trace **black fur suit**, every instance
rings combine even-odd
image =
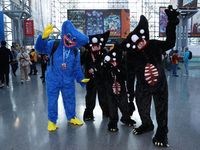
[[[140,127],[133,130],[135,134],[141,134],[145,132],[155,129],[150,116],[151,102],[153,96],[154,104],[155,102],[156,116],[158,127],[155,136],[153,139],[153,143],[158,146],[168,146],[168,141],[167,137],[168,129],[168,87],[166,78],[161,58],[161,55],[166,51],[174,47],[176,38],[176,26],[179,22],[179,19],[176,17],[180,14],[173,9],[171,5],[165,11],[168,17],[168,24],[166,28],[166,41],[150,40],[149,39],[148,22],[144,16],[141,16],[140,21],[137,27],[127,37],[120,45],[120,47],[127,50],[127,57],[128,83],[129,83],[128,87],[131,92],[134,88],[134,80],[136,75],[137,80],[136,87],[136,102],[140,116],[142,121],[142,125]]]
[[[121,61],[122,57],[122,51],[121,51],[116,48],[113,49],[105,55],[104,65],[107,69],[107,73],[105,73],[106,92],[107,92],[108,99],[108,103],[109,115],[110,121],[108,125],[108,130],[111,131],[118,131],[117,123],[119,119],[118,114],[118,107],[119,107],[122,114],[120,121],[129,126],[132,126],[136,124],[136,122],[130,118],[129,110],[129,106],[128,102],[127,93],[125,85],[126,75],[126,71],[125,67],[122,63]]]
[[[85,51],[81,56],[81,64],[84,65],[85,69],[85,77],[90,78],[90,81],[87,83],[86,88],[86,108],[84,112],[83,119],[86,121],[95,119],[94,118],[93,111],[95,107],[96,101],[96,95],[98,92],[98,97],[100,106],[102,110],[104,116],[108,117],[109,116],[107,102],[107,98],[106,91],[104,83],[105,83],[104,79],[104,75],[105,69],[103,66],[103,61],[104,55],[108,52],[104,49],[103,49],[108,39],[110,33],[109,31],[103,34],[100,34],[89,36],[89,43],[87,43],[84,47],[89,51]]]

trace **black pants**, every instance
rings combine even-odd
[[[12,64],[11,66],[13,73],[14,74],[15,74],[18,68],[18,63],[14,63],[16,64]]]
[[[34,70],[34,74],[36,74],[37,73],[36,62],[32,61],[32,65],[30,65],[30,74],[32,74],[32,70]]]
[[[47,64],[45,63],[41,63],[42,75],[43,78],[45,78],[45,73],[47,66]]]
[[[0,68],[0,78],[2,85],[4,82],[4,75],[6,78],[6,83],[8,86],[9,82],[9,64],[5,65],[1,65]]]
[[[99,84],[101,83],[98,84],[95,80],[91,79],[86,85],[86,92],[87,90],[86,97],[86,110],[88,113],[92,113],[93,115],[93,111],[95,107],[96,103],[96,94],[98,93],[99,104],[103,112],[103,114],[108,115],[108,111],[107,98],[106,91],[105,87],[103,83]]]

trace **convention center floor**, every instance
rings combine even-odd
[[[31,81],[23,84],[20,83],[20,73],[18,69],[16,78],[11,72],[10,75],[10,88],[4,87],[0,89],[0,149],[3,150],[155,150],[162,149],[153,145],[152,140],[156,130],[140,135],[134,135],[132,131],[133,127],[128,127],[119,121],[118,124],[119,132],[110,132],[107,130],[107,126],[109,119],[102,117],[102,113],[97,100],[97,103],[94,112],[95,120],[86,122],[81,127],[67,123],[61,95],[59,98],[59,111],[57,124],[60,128],[53,132],[46,131],[48,122],[47,115],[47,100],[45,83],[40,79],[41,73],[40,69],[37,75],[30,75]],[[185,70],[181,67],[181,70],[177,70],[179,77],[173,77],[171,71],[166,71],[166,75],[168,83],[169,95],[169,101],[168,124],[169,129],[168,138],[170,147],[166,150],[199,150],[200,144],[200,69],[190,69],[190,77],[184,77]],[[81,87],[79,84],[76,84],[76,109],[77,117],[83,122],[83,114],[85,107],[85,99],[86,89]],[[131,118],[137,121],[136,127],[140,126],[141,122],[137,109]],[[152,107],[151,116],[155,126],[157,128],[154,106],[152,102]],[[119,110],[119,117],[121,117],[121,113]]]

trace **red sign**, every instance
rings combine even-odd
[[[34,36],[34,27],[33,20],[25,20],[24,22],[24,26],[25,36]]]

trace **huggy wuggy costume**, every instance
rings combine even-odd
[[[44,54],[48,54],[50,58],[50,65],[47,66],[46,79],[46,83],[48,103],[48,120],[49,120],[47,129],[50,131],[55,131],[58,127],[56,124],[58,117],[58,101],[59,93],[61,90],[66,115],[69,123],[72,123],[78,125],[82,125],[82,122],[76,118],[76,114],[75,110],[76,106],[75,93],[75,84],[74,79],[83,86],[89,81],[89,79],[85,79],[82,72],[80,62],[80,54],[77,48],[81,46],[86,44],[89,40],[88,36],[87,36],[76,30],[71,22],[67,20],[63,24],[62,26],[61,39],[58,46],[56,51],[54,52],[52,57],[50,57],[51,52],[54,45],[55,40],[48,41],[49,34],[53,33],[53,24],[44,29],[43,35],[40,34],[37,39],[35,46],[35,48],[39,53]],[[74,49],[77,49],[77,57],[74,53]]]

